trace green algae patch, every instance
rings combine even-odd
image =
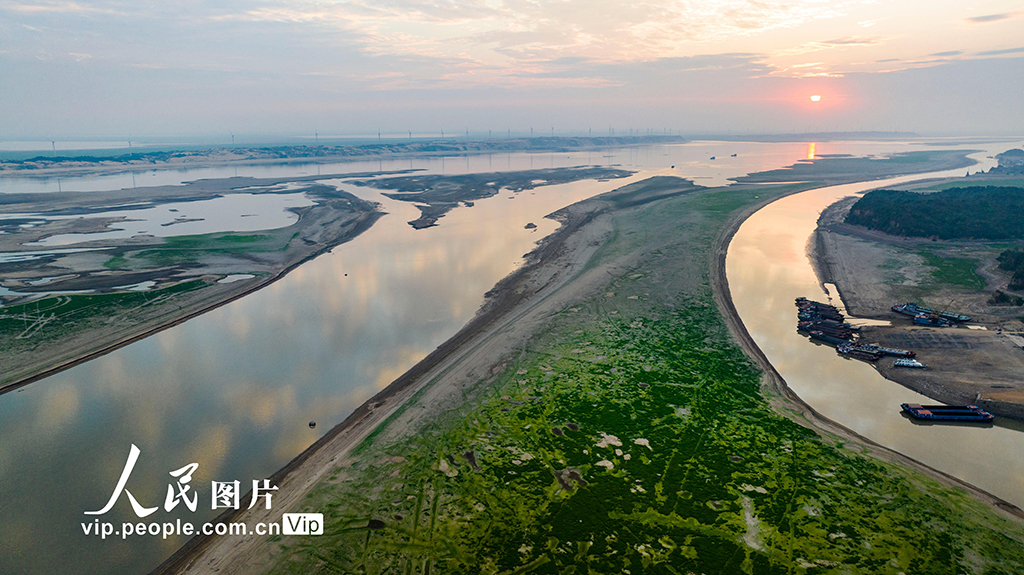
[[[659,201],[615,220],[616,231],[595,257],[601,261],[639,252],[631,268],[614,276],[598,291],[561,311],[460,406],[440,411],[412,433],[385,441],[386,434],[373,435],[360,446],[357,457],[317,485],[297,510],[325,513],[324,536],[284,538],[272,573],[560,573],[850,574],[1024,573],[1024,530],[961,491],[899,466],[867,457],[774,411],[761,389],[761,373],[732,340],[711,294],[708,267],[715,242],[729,215],[784,187],[717,196],[714,189]]]

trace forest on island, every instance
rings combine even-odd
[[[942,239],[976,239],[995,240],[1024,239],[1024,188],[987,186],[956,188],[930,193],[890,190],[878,190],[867,193],[853,205],[845,220],[849,224],[858,225],[893,235],[913,237],[930,237]]]

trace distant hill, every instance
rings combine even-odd
[[[886,190],[871,191],[855,203],[846,218],[845,222],[894,235],[913,237],[935,237],[943,239],[984,239],[991,240],[1024,239],[1024,187],[988,187],[955,188],[927,194],[914,192]]]

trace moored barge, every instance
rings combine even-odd
[[[918,305],[912,302],[904,304],[898,304],[891,307],[892,311],[914,318],[920,315],[928,316],[937,315],[941,318],[953,322],[960,323],[969,322],[972,318],[966,315],[945,311],[940,311],[936,312],[936,310]]]
[[[936,421],[990,422],[994,416],[977,406],[970,405],[960,406],[927,405],[903,403],[901,409],[915,419]]]

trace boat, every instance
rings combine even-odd
[[[901,409],[915,419],[937,421],[987,422],[992,420],[994,416],[978,407],[973,405],[957,406],[927,405],[903,403]]]
[[[934,327],[941,327],[945,328],[954,326],[953,322],[944,318],[933,312],[933,313],[929,315],[924,313],[914,316],[913,323],[919,325]]]
[[[819,324],[802,323],[797,325],[798,331],[815,332],[819,332],[829,336],[839,338],[845,340],[850,340],[853,336],[853,332],[837,328],[832,328],[827,326],[823,326]]]
[[[883,355],[904,358],[911,358],[916,356],[916,352],[909,350],[894,348],[883,347],[876,344],[862,344],[862,347],[870,349]]]
[[[837,345],[837,352],[841,355],[866,361],[877,361],[882,357],[881,355],[852,344],[848,343],[844,345]]]
[[[894,367],[902,367],[922,369],[926,367],[926,365],[914,359],[906,358],[902,358],[894,361],[893,364]]]
[[[808,332],[809,338],[833,345],[847,344],[850,341],[840,338],[825,334],[823,332],[815,330]]]
[[[936,310],[918,305],[912,302],[904,304],[898,304],[891,307],[892,311],[911,317],[915,317],[922,314],[929,316],[936,313],[939,317],[953,322],[962,323],[971,321],[971,317],[966,315],[945,311],[936,312]]]

